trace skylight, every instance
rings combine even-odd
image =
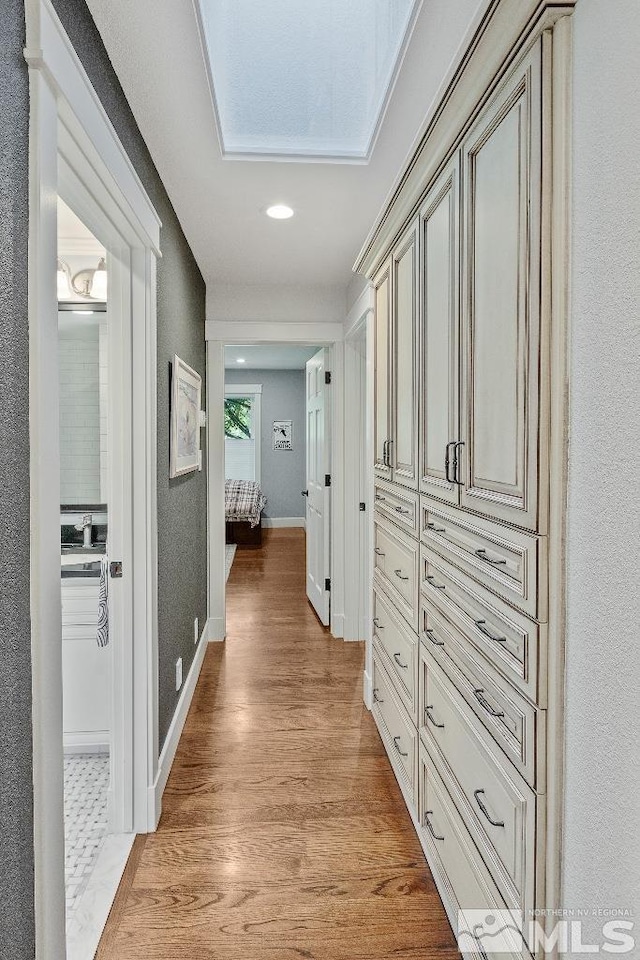
[[[401,55],[420,0],[200,0],[202,24],[224,154],[273,155],[367,159]]]

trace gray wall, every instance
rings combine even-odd
[[[28,94],[27,71],[22,52],[24,44],[24,0],[3,0],[0,21],[0,244],[0,659],[0,843],[0,954],[7,960],[32,960],[34,955],[31,697],[29,559],[29,476],[27,251],[28,231]]]
[[[54,5],[99,96],[162,222],[161,239],[162,257],[158,264],[158,508],[159,673],[160,744],[164,741],[179,695],[175,690],[175,661],[182,655],[185,677],[194,655],[193,622],[197,616],[203,629],[207,613],[206,471],[169,481],[169,364],[176,353],[205,378],[205,344],[204,340],[205,288],[204,282],[103,45],[95,25],[83,0],[54,0]]]
[[[631,92],[640,89],[640,6],[636,0],[579,0],[574,17],[573,289],[572,300],[568,530],[568,614],[566,680],[566,781],[564,839],[564,899],[566,908],[638,907],[640,900],[640,701],[638,690],[640,671],[640,249],[640,190],[637,171],[640,152],[640,111]],[[640,934],[636,919],[636,949],[625,957],[640,957]],[[593,942],[599,941],[602,918],[594,921]]]
[[[261,487],[268,501],[264,511],[264,517],[304,517],[306,504],[300,492],[305,488],[306,476],[305,411],[305,370],[240,370],[225,370],[225,382],[263,384],[261,407]],[[272,432],[273,420],[291,419],[293,423],[293,451],[273,451],[272,446]]]
[[[0,21],[0,328],[0,644],[0,824],[0,951],[4,960],[34,960],[33,847],[29,550],[28,295],[28,144],[29,98],[27,69],[24,59],[24,0],[3,0]],[[204,283],[83,0],[56,0],[55,4],[88,73],[163,222],[161,241],[163,255],[158,271],[159,448],[158,453],[160,692],[160,736],[163,741],[177,702],[173,679],[175,659],[182,653],[186,671],[193,657],[193,617],[197,615],[204,626],[206,616],[206,478],[204,472],[170,484],[168,478],[168,363],[175,351],[204,376]]]

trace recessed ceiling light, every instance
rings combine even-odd
[[[275,204],[266,209],[266,214],[271,218],[281,220],[290,218],[295,214],[292,208],[286,205],[280,204]]]
[[[243,358],[237,358],[236,362],[241,364],[246,362],[247,361]]]

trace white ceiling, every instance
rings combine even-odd
[[[318,352],[319,347],[313,346],[275,344],[273,345],[256,345],[234,346],[230,345],[225,347],[225,368],[236,370],[275,370],[282,369],[286,370],[303,369],[307,361]],[[238,363],[238,358],[244,359],[245,363]]]
[[[104,248],[85,225],[59,196],[57,202],[57,219],[58,253],[61,258],[77,255],[91,256],[93,259],[107,256]]]
[[[221,153],[213,103],[193,5],[185,0],[162,0],[161,14],[156,0],[87,0],[134,113],[207,284],[287,284],[347,287],[353,262],[404,163],[446,73],[479,8],[488,0],[424,0],[369,162],[361,163],[267,161],[224,158]],[[262,211],[273,203],[287,203],[297,212],[291,220],[271,221]]]

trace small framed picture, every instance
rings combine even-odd
[[[202,383],[200,375],[176,355],[173,362],[172,373],[170,431],[170,477],[174,478],[200,469],[200,414]]]
[[[293,422],[290,420],[279,420],[273,422],[273,450],[292,450],[292,430]]]

